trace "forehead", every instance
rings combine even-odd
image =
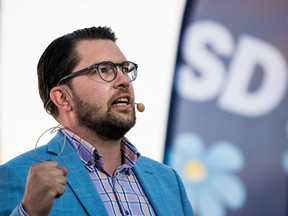
[[[86,67],[96,63],[98,63],[102,61],[109,61],[117,63],[118,62],[122,62],[126,60],[125,56],[124,55],[121,51],[119,47],[112,41],[110,40],[99,39],[95,40],[83,40],[78,42],[76,46],[76,50],[80,58],[80,59],[79,63],[77,67],[81,68],[82,67]]]

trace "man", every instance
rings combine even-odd
[[[134,93],[132,83],[137,77],[137,64],[127,60],[116,44],[115,34],[108,27],[93,27],[75,31],[53,41],[42,54],[38,64],[38,70],[39,92],[45,108],[62,126],[53,139],[46,145],[21,155],[1,166],[0,171],[0,215],[83,215],[161,215],[165,216],[174,215],[193,215],[192,209],[181,181],[175,171],[164,165],[140,155],[136,148],[124,136],[135,123]]]

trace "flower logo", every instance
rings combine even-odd
[[[173,142],[173,147],[169,155],[169,164],[176,169],[181,176],[187,191],[187,194],[197,215],[202,216],[226,216],[225,206],[232,210],[236,210],[240,208],[244,205],[246,198],[246,190],[244,185],[240,178],[234,174],[242,168],[244,164],[244,156],[235,144],[223,141],[215,143],[206,150],[204,142],[198,135],[191,133],[182,133],[175,138]]]

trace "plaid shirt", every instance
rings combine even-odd
[[[118,167],[112,176],[105,169],[102,156],[97,150],[96,148],[67,129],[65,131],[68,139],[71,143],[82,161],[102,200],[107,210],[109,215],[129,215],[138,216],[143,215],[147,216],[156,215],[145,194],[132,169],[133,166],[140,155],[137,149],[125,138],[122,140],[121,151],[123,156],[124,162],[120,167]]]

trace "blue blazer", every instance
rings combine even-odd
[[[67,142],[61,155],[57,156],[65,140],[61,132],[58,132],[54,138],[46,145],[37,148],[37,153],[41,159],[46,161],[50,160],[59,162],[59,166],[65,166],[68,170],[66,191],[61,197],[56,199],[49,215],[61,216],[64,215],[70,216],[77,215],[87,215],[108,216],[106,209],[86,170],[72,146]],[[133,168],[133,169],[157,216],[193,216],[192,208],[187,196],[183,185],[179,177],[175,171],[167,166],[143,156],[140,156]],[[5,164],[0,166],[0,216],[9,215],[18,215],[17,206],[21,201],[24,193],[27,176],[30,166],[39,162],[34,150],[32,150],[13,159]]]

